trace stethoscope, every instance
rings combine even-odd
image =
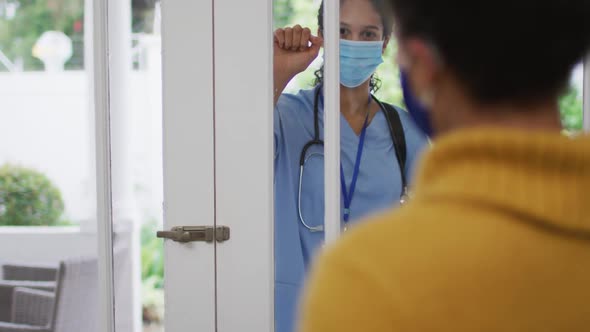
[[[322,87],[320,85],[316,90],[314,98],[314,137],[303,146],[300,156],[300,164],[298,190],[298,213],[301,224],[312,233],[325,231],[323,225],[311,226],[304,220],[301,207],[302,191],[302,187],[304,168],[305,163],[311,158],[317,156],[321,156],[324,154],[317,152],[311,153],[307,155],[308,150],[315,146],[319,146],[323,148],[324,142],[319,136],[319,108],[318,103]],[[398,142],[396,142],[395,135],[391,134],[392,139],[396,156],[399,166],[402,185],[402,192],[400,196],[400,204],[404,204],[408,198],[408,190],[405,170],[402,164],[401,157],[398,152]],[[384,114],[390,130],[393,133],[393,125],[389,114],[386,110],[384,105],[374,96],[371,94],[372,99],[377,103]]]

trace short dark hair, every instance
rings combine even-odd
[[[533,102],[543,98],[556,97],[566,88],[573,67],[580,62],[590,47],[590,0],[446,0],[390,0],[394,16],[396,28],[402,39],[410,37],[420,38],[430,43],[437,50],[442,61],[447,65],[471,96],[482,103],[521,102]]]

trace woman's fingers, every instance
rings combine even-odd
[[[290,51],[300,51],[302,52],[307,51],[315,45],[318,49],[324,41],[320,38],[312,35],[310,28],[304,28],[299,25],[295,25],[294,27],[289,27],[282,29],[276,29],[274,33],[274,39],[278,46],[282,49]],[[316,46],[319,42],[320,46]]]
[[[276,29],[274,33],[275,42],[277,43],[280,48],[283,48],[285,43],[285,34],[284,29]]]
[[[289,27],[284,29],[285,41],[284,46],[283,44],[283,49],[289,50],[292,48],[293,42],[293,29]]]
[[[322,47],[323,45],[323,38],[316,36],[311,36],[310,39],[310,43],[311,41],[312,46]]]
[[[302,30],[301,41],[300,39],[299,50],[302,51],[306,51],[309,47],[310,46],[309,43],[311,40],[311,30],[308,28],[306,28]]]
[[[292,44],[290,49],[293,51],[297,51],[301,48],[300,47],[303,31],[302,27],[299,25],[295,25],[293,28],[293,39]]]
[[[310,49],[317,53],[319,53],[320,48],[323,47],[323,38],[315,36],[312,36],[310,37],[311,45]]]

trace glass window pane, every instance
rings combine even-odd
[[[160,18],[160,3],[155,1],[112,2],[118,7],[112,9],[119,14],[108,17],[111,28],[111,49],[117,56],[111,57],[111,131],[114,231],[113,240],[115,295],[115,312],[117,332],[164,332],[164,265],[163,240],[156,237],[156,232],[162,229],[163,215],[162,132],[162,98]]]
[[[293,327],[297,300],[311,261],[324,243],[324,160],[322,143],[324,132],[324,111],[322,78],[323,47],[314,59],[314,36],[321,36],[320,0],[274,0],[274,69],[276,94],[274,115],[275,157],[275,320],[277,331],[290,331]],[[399,74],[394,55],[398,47],[391,33],[393,23],[385,8],[378,8],[380,1],[342,1],[340,11],[340,143],[341,167],[333,171],[342,176],[341,190],[342,228],[348,229],[372,214],[399,206],[407,188],[404,183],[410,184],[413,169],[421,152],[427,145],[427,138],[409,124],[410,118],[401,109],[403,103],[399,80]],[[283,45],[284,40],[306,33],[300,29],[307,28],[312,37],[299,43],[308,43],[308,49],[290,50]],[[402,145],[406,147],[406,159],[397,157]],[[406,140],[405,144],[395,139],[390,128]],[[355,172],[359,154],[363,161]],[[288,82],[283,90],[283,85],[286,75]],[[317,109],[317,126],[315,119]]]
[[[57,331],[95,331],[98,323],[98,282],[96,224],[95,157],[91,82],[92,78],[84,61],[87,50],[84,45],[92,42],[84,27],[85,4],[83,0],[39,1],[0,0],[0,325],[9,322],[20,325],[48,326]],[[24,287],[15,290],[14,286]]]

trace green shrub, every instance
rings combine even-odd
[[[158,223],[155,221],[151,221],[142,225],[141,230],[141,256],[142,280],[149,283],[154,288],[163,288],[164,269],[163,254],[163,241],[155,236],[158,229]]]
[[[45,175],[35,170],[23,167],[8,164],[0,167],[0,226],[51,226],[63,224],[61,218],[64,211],[64,204],[60,192]]]
[[[142,224],[141,230],[141,249],[142,295],[142,316],[143,322],[147,324],[156,323],[160,323],[163,318],[164,300],[164,292],[163,288],[164,276],[163,245],[163,241],[155,236],[159,226],[157,220],[153,220]]]
[[[579,92],[576,87],[571,86],[567,91],[560,99],[559,106],[560,106],[561,116],[562,122],[565,129],[571,132],[581,131],[583,128],[583,104],[582,99]]]

